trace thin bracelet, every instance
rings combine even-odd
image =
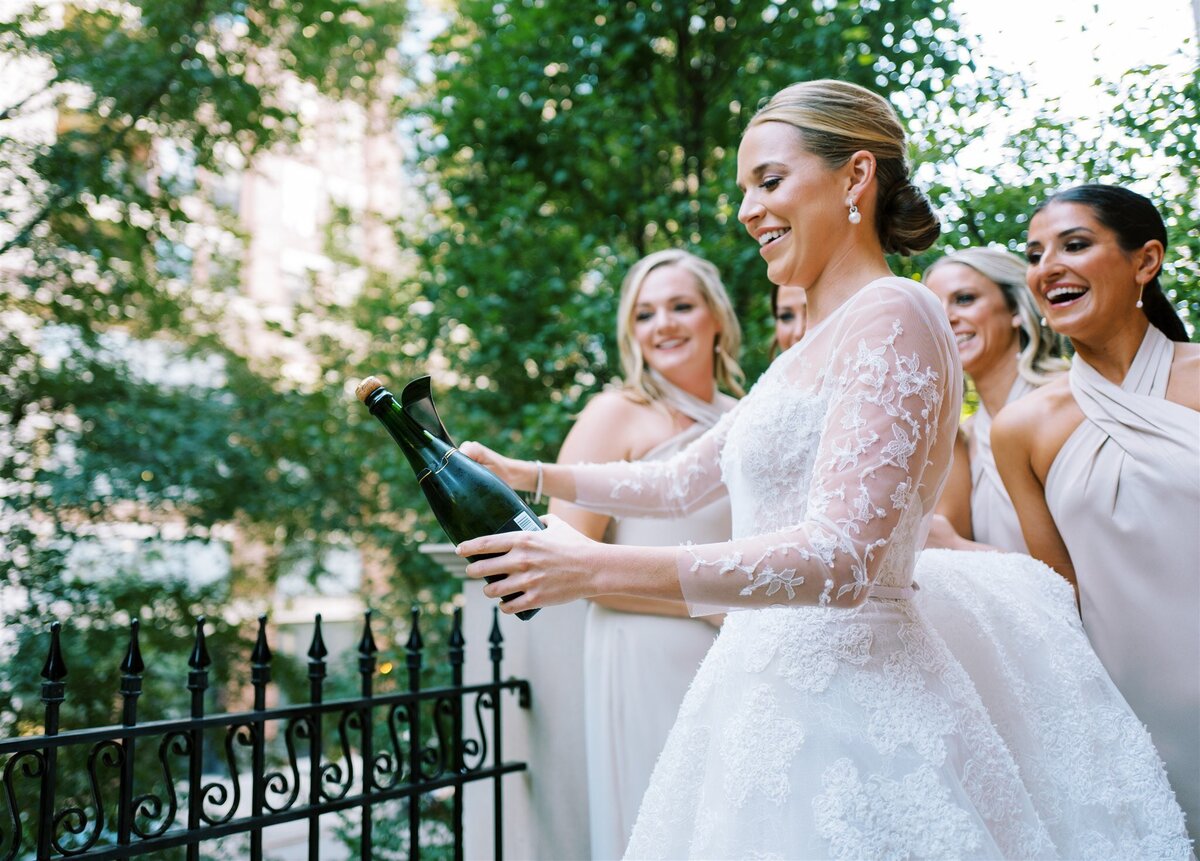
[[[532,504],[537,505],[541,503],[543,492],[543,468],[542,461],[535,461],[537,474],[536,479],[535,495]]]

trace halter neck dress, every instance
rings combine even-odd
[[[1016,511],[999,474],[995,461],[990,438],[992,417],[981,403],[972,424],[970,471],[971,475],[971,490],[970,503],[974,540],[1007,552],[1028,553]],[[1005,403],[1009,404],[1037,388],[1019,375],[1014,382]]]
[[[1075,567],[1084,627],[1101,661],[1135,713],[1147,725],[1187,819],[1191,837],[1200,840],[1200,413],[1165,399],[1175,345],[1151,325],[1121,385],[1113,384],[1076,354],[1070,372],[1071,392],[1086,418],[1061,448],[1046,477],[1046,500]]]

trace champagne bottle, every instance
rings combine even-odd
[[[442,423],[433,404],[428,376],[416,379],[404,387],[399,403],[377,377],[365,378],[356,390],[356,395],[381,422],[405,454],[432,510],[449,539],[456,544],[479,536],[520,530],[538,531],[544,528],[539,518],[517,494],[487,468],[459,452]],[[519,618],[527,621],[538,611],[534,609],[516,613]],[[487,558],[498,554],[468,556],[470,561]],[[489,582],[505,578],[503,574],[487,577]],[[505,595],[501,600],[505,602],[523,593]]]

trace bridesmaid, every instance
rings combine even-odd
[[[954,549],[996,549],[1007,552],[1028,553],[1015,510],[996,468],[990,439],[992,419],[1003,407],[1051,380],[1069,367],[1060,355],[1058,337],[1039,322],[1040,313],[1025,284],[1026,262],[1006,251],[992,248],[967,248],[946,254],[925,271],[923,282],[940,299],[955,337],[963,369],[979,395],[979,410],[960,426],[950,475],[937,509],[938,517],[926,546],[939,546]]]
[[[1146,198],[1118,186],[1082,185],[1052,196],[1032,215],[1027,240],[1027,282],[1052,329],[1069,338],[1076,352],[1069,374],[1007,407],[992,428],[998,465],[1016,506],[1029,550],[1076,585],[1083,623],[1098,656],[1138,717],[1145,722],[1160,753],[1194,839],[1200,839],[1200,575],[1200,345],[1193,344],[1158,280],[1168,240],[1161,216]]]
[[[713,425],[736,402],[717,385],[741,396],[740,327],[715,265],[681,249],[654,252],[634,265],[623,282],[618,309],[618,340],[625,385],[598,394],[584,409],[561,447],[559,463],[667,459]],[[689,684],[716,634],[714,624],[689,617],[684,603],[623,596],[593,597],[587,611],[584,636],[584,711],[592,859],[621,858],[653,768]],[[729,501],[726,497],[677,521],[634,517],[612,518],[554,499],[549,510],[591,538],[616,544],[656,546],[729,539],[731,532]]]
[[[772,285],[770,297],[772,316],[774,323],[774,335],[769,355],[772,359],[777,353],[785,351],[802,338],[805,332],[807,323],[807,294],[803,287],[785,285],[785,286]]]

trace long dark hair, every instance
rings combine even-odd
[[[1100,224],[1115,233],[1118,243],[1123,250],[1130,252],[1140,249],[1150,240],[1158,240],[1166,251],[1167,245],[1167,231],[1161,215],[1150,200],[1123,187],[1094,184],[1086,184],[1067,189],[1048,198],[1034,210],[1034,215],[1052,203],[1074,203],[1087,206]],[[1164,292],[1157,271],[1153,278],[1146,284],[1142,294],[1143,311],[1149,322],[1165,334],[1171,341],[1185,342],[1189,340],[1185,325]]]

